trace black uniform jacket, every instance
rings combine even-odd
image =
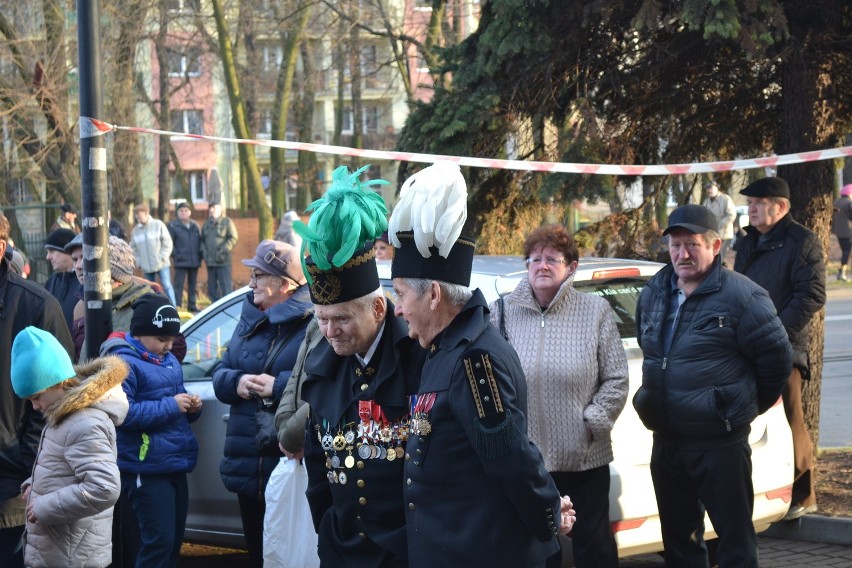
[[[445,566],[500,566],[521,568],[539,565],[558,550],[556,537],[560,516],[559,493],[545,467],[539,450],[528,440],[526,416],[527,396],[525,378],[516,353],[489,322],[488,309],[481,293],[478,289],[454,320],[436,337],[423,365],[421,385],[412,419],[412,434],[408,444],[404,486],[409,544],[409,560],[411,568]]]
[[[393,315],[394,306],[389,302],[380,344],[366,367],[361,368],[355,356],[339,357],[327,341],[323,341],[312,350],[305,363],[307,375],[302,388],[302,399],[310,405],[311,411],[306,428],[305,461],[309,478],[307,495],[318,536],[319,555],[323,567],[375,567],[406,564],[407,546],[402,488],[402,474],[410,408],[410,396],[418,390],[418,366],[424,352],[414,339],[408,338],[406,321]]]

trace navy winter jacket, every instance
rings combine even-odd
[[[125,339],[126,332],[116,332],[110,336],[101,348],[101,353],[118,355],[128,364],[130,371],[122,386],[129,403],[128,413],[123,423],[117,428],[118,463],[121,473],[146,474],[189,473],[196,467],[198,453],[198,444],[189,424],[200,417],[200,412],[191,414],[182,413],[174,396],[180,393],[186,393],[181,365],[175,356],[168,352],[160,364],[148,359]]]
[[[282,454],[276,449],[273,453],[263,455],[256,442],[257,428],[256,415],[260,403],[254,399],[243,399],[236,392],[241,375],[267,373],[275,376],[271,412],[275,410],[292,371],[312,313],[307,284],[303,285],[287,300],[263,311],[253,304],[253,292],[248,292],[243,301],[241,317],[219,367],[214,371],[213,384],[216,396],[221,402],[231,405],[224,450],[220,471],[224,485],[229,491],[262,499],[267,480]],[[287,338],[287,344],[278,354],[270,369],[264,371],[264,364],[275,342]]]
[[[167,227],[173,242],[172,256],[175,268],[198,268],[201,263],[201,232],[199,226],[194,221],[190,220],[189,226],[183,224],[178,218],[170,222]]]
[[[642,385],[632,400],[638,415],[649,430],[669,438],[692,442],[700,440],[707,446],[728,443],[733,437],[746,435],[751,422],[775,403],[792,368],[792,350],[785,331],[766,292],[747,278],[722,267],[718,256],[711,270],[700,285],[682,304],[669,352],[664,354],[663,328],[670,303],[673,270],[671,263],[657,273],[643,289],[636,312],[638,339],[644,355]]]

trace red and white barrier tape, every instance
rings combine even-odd
[[[628,165],[594,164],[508,160],[363,149],[329,145],[277,140],[253,140],[190,134],[155,129],[114,125],[87,117],[80,117],[81,137],[97,136],[113,131],[124,131],[166,136],[273,147],[327,154],[350,156],[369,159],[431,163],[439,161],[450,161],[462,166],[486,168],[562,173],[638,176],[651,175],[672,175],[709,173],[760,168],[775,168],[784,165],[848,157],[852,157],[852,146],[822,150],[739,160],[680,164],[654,165]]]

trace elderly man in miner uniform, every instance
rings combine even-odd
[[[372,240],[387,226],[385,201],[375,192],[363,189],[358,179],[363,169],[351,174],[344,165],[334,171],[330,190],[311,207],[315,209],[308,227],[296,221],[293,228],[302,236],[312,255],[304,261],[317,323],[326,340],[319,343],[307,356],[301,397],[311,407],[303,449],[309,480],[307,495],[318,536],[318,550],[322,566],[330,568],[356,567],[387,568],[408,566],[402,483],[403,458],[408,432],[410,397],[417,389],[416,363],[423,351],[407,335],[406,323],[393,315],[394,307],[384,296],[377,273]],[[348,235],[348,228],[358,225],[363,229]],[[386,182],[377,179],[364,185]]]
[[[642,384],[632,400],[639,418],[654,433],[650,467],[660,518],[666,565],[673,568],[707,568],[708,558],[703,536],[705,508],[719,537],[717,555],[719,567],[758,567],[755,531],[752,522],[754,494],[749,436],[751,422],[777,402],[791,367],[792,352],[782,325],[766,292],[748,279],[721,266],[718,221],[711,212],[701,205],[685,205],[672,212],[664,235],[668,235],[671,261],[647,283],[639,298],[636,315],[637,335],[644,355]]]
[[[814,316],[826,303],[824,253],[818,237],[810,230],[793,220],[790,213],[790,192],[788,184],[782,178],[768,177],[757,180],[740,192],[747,197],[750,225],[745,228],[746,235],[739,240],[734,270],[745,275],[767,291],[785,328],[793,349],[793,368],[783,390],[784,409],[793,434],[794,460],[795,466],[792,501],[785,520],[792,520],[817,510],[814,482],[814,451],[810,435],[805,424],[802,403],[802,381],[810,378],[809,343],[809,324]]]
[[[390,221],[389,236],[396,249],[392,266],[393,287],[397,295],[396,314],[408,321],[409,335],[428,351],[421,372],[421,384],[412,408],[411,429],[404,466],[404,489],[410,565],[414,568],[441,566],[503,566],[517,568],[541,566],[559,550],[557,534],[570,531],[574,518],[568,497],[561,499],[540,453],[527,437],[525,378],[517,354],[490,323],[487,305],[481,291],[469,289],[475,242],[459,236],[466,217],[466,185],[457,165],[438,162],[406,180]]]

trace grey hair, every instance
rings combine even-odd
[[[402,278],[403,283],[408,287],[412,289],[418,299],[422,297],[430,287],[433,281],[438,283],[443,293],[447,298],[450,304],[456,306],[462,306],[468,302],[472,296],[472,292],[469,287],[430,279],[406,278]]]
[[[702,234],[706,244],[710,245],[717,240],[721,240],[721,235],[717,231],[709,230]]]
[[[770,201],[779,204],[786,203],[787,212],[791,210],[791,202],[788,198],[780,196],[774,196],[767,198]]]
[[[366,313],[372,309],[376,298],[380,297],[384,299],[384,293],[381,287],[372,292],[353,300],[354,304],[360,313]]]

